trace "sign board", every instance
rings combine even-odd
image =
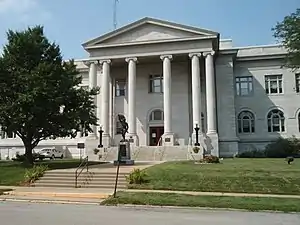
[[[85,143],[77,143],[77,148],[80,149],[84,149],[85,147]]]

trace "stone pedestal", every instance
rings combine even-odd
[[[107,148],[111,146],[111,139],[109,134],[103,134],[102,137],[102,143],[103,147]],[[99,140],[98,141],[99,143]]]
[[[173,133],[165,133],[167,134],[163,134],[162,139],[162,146],[174,146],[175,142],[175,138]]]
[[[205,140],[206,148],[207,153],[215,156],[219,157],[219,145],[218,134],[216,133],[208,133],[206,136]]]
[[[134,160],[131,159],[130,144],[127,140],[126,142],[120,142],[118,148],[118,154],[120,154],[120,165],[134,165]],[[114,165],[117,165],[118,163],[118,159],[114,161]]]

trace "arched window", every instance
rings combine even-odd
[[[270,111],[267,116],[268,124],[268,132],[284,132],[285,130],[285,121],[284,114],[281,110],[277,109],[274,109]]]
[[[238,118],[238,132],[241,133],[254,133],[255,131],[255,122],[253,113],[249,111],[243,111],[239,113]]]
[[[162,121],[164,120],[163,113],[163,111],[158,109],[154,110],[150,113],[149,118],[149,122]]]

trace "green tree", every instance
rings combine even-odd
[[[0,124],[4,132],[11,131],[17,134],[24,143],[26,160],[31,164],[33,164],[32,152],[39,142],[48,138],[53,138],[70,136],[74,137],[79,130],[83,127],[92,132],[91,125],[97,125],[97,119],[95,115],[95,111],[96,107],[93,100],[94,96],[99,93],[97,88],[88,91],[78,85],[82,82],[82,78],[77,70],[73,60],[67,62],[63,61],[59,46],[49,41],[44,34],[43,27],[37,26],[23,31],[16,31],[8,30],[7,35],[8,43],[4,46],[2,55],[0,55]]]
[[[293,69],[297,69],[300,68],[300,8],[299,8],[295,11],[297,12],[292,13],[284,18],[283,21],[277,23],[275,27],[272,29],[274,32],[274,37],[282,43],[286,49],[287,49],[288,53],[286,60],[285,66]]]

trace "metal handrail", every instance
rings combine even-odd
[[[88,165],[88,156],[86,156],[82,161],[78,167],[77,168],[75,172],[75,188],[79,187],[78,186],[78,178],[81,173],[82,173],[85,168],[87,169],[87,173],[89,168]],[[78,170],[81,168],[80,172],[78,174]]]

